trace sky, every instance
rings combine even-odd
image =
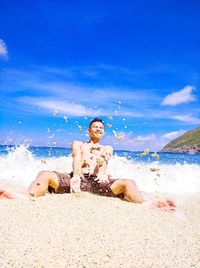
[[[200,126],[200,4],[198,0],[183,1],[128,0],[110,1],[101,0],[85,1],[61,0],[57,1],[45,0],[26,1],[0,0],[0,144],[27,144],[37,146],[46,146],[69,147],[74,139],[88,141],[87,127],[93,117],[99,117],[104,120],[106,133],[102,143],[112,145],[114,149],[140,151],[148,148],[152,151],[158,151],[169,142],[187,131]]]

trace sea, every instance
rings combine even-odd
[[[152,192],[179,193],[200,193],[200,154],[169,153],[159,152],[155,155],[153,151],[146,154],[141,154],[142,152],[115,150],[112,158],[109,162],[108,171],[114,178],[131,179],[135,181],[141,191],[152,193]],[[45,147],[35,147],[23,145],[17,146],[0,145],[0,180],[8,181],[20,186],[27,187],[41,170],[54,170],[62,172],[71,172],[72,168],[72,159],[69,148]]]

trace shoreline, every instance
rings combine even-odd
[[[190,150],[190,146],[182,148],[177,148],[177,151],[176,148],[168,148],[164,149],[164,148],[161,149],[156,151],[158,153],[164,153],[181,154],[188,154],[188,155],[192,154],[199,155],[200,153],[200,146],[199,148],[194,150],[193,146],[191,146],[191,152]],[[64,150],[71,151],[71,148],[66,147],[62,147],[58,146],[59,147],[45,146],[27,145],[22,144],[20,145],[16,145],[10,144],[8,145],[0,144],[1,147],[4,147],[17,148],[22,146],[27,148],[34,149],[39,149],[37,148],[54,150],[59,149]],[[141,153],[145,150],[130,150],[124,149],[126,150],[120,149],[114,149],[114,153],[121,152],[140,153]],[[149,154],[155,153],[155,149],[151,151],[149,151]]]
[[[112,267],[157,268],[164,267],[174,267],[178,268],[199,267],[200,263],[200,225],[199,221],[200,207],[200,194],[177,195],[178,213],[168,213],[144,208],[137,204],[130,203],[116,198],[98,196],[86,192],[78,194],[70,194],[58,195],[48,194],[43,197],[27,200],[0,200],[0,208],[2,212],[0,216],[1,229],[0,244],[0,267],[7,267]],[[25,191],[21,187],[21,192]]]

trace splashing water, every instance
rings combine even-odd
[[[192,163],[184,161],[180,163],[172,161],[170,163],[158,161],[141,161],[141,158],[138,158],[136,153],[121,151],[114,155],[114,156],[110,161],[108,169],[109,173],[112,174],[113,178],[119,178],[134,179],[141,191],[149,192],[157,192],[180,193],[191,193],[200,192],[200,165],[194,161]],[[71,172],[72,168],[72,158],[69,149],[59,148],[53,148],[51,152],[52,156],[49,158],[49,148],[40,147],[33,149],[26,146],[15,147],[1,149],[0,154],[0,178],[27,187],[36,176],[39,171],[44,170],[56,170],[62,172]],[[170,153],[168,158],[172,157]]]

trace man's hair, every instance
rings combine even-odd
[[[90,123],[89,126],[90,128],[92,124],[96,122],[99,122],[103,124],[104,126],[104,121],[102,119],[98,118],[94,118]]]

